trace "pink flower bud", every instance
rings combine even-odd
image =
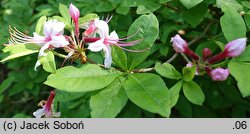
[[[210,77],[215,81],[222,81],[226,80],[229,75],[230,71],[229,73],[229,69],[218,68],[211,70],[209,73]]]
[[[243,53],[246,47],[246,44],[247,38],[241,38],[234,40],[228,43],[225,47],[224,51],[226,56],[229,57],[234,57],[238,56],[242,53]]]
[[[212,51],[208,48],[204,48],[203,51],[203,59],[204,61],[209,57],[212,55]]]
[[[172,45],[175,51],[181,53],[185,52],[185,50],[188,46],[187,42],[184,40],[177,34],[178,35],[176,35],[173,37],[172,37],[170,42],[174,44]]]
[[[76,7],[71,3],[69,9],[69,13],[71,17],[75,23],[78,22],[79,16],[80,16],[80,12],[78,8]]]

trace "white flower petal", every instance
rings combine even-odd
[[[39,56],[46,56],[46,53],[45,55],[44,51],[49,48],[50,44],[49,42],[47,43],[43,46],[42,47],[39,52]]]
[[[112,63],[112,59],[111,48],[110,46],[106,45],[103,50],[104,50],[105,56],[104,64],[105,68],[110,68]]]
[[[32,38],[33,41],[39,43],[37,44],[42,45],[45,41],[45,37],[43,36],[41,36],[34,32],[33,35],[33,40]]]
[[[102,20],[97,20],[96,22],[96,19],[94,23],[95,25],[98,29],[98,33],[100,36],[100,38],[104,38],[108,37],[109,33],[109,28],[107,22]]]
[[[97,41],[93,43],[91,43],[89,44],[88,49],[92,51],[93,52],[97,52],[102,50],[105,46],[103,42],[104,42],[104,39],[101,39]]]
[[[45,112],[44,108],[42,109],[38,109],[37,111],[33,112],[33,114],[36,118],[40,118],[45,115]]]
[[[40,60],[38,60],[35,65],[34,70],[37,71],[37,67],[38,67],[42,64],[38,61]]]
[[[69,44],[69,43],[65,38],[63,35],[58,35],[60,36],[52,36],[51,39],[50,43],[52,46],[56,48],[63,47]]]
[[[58,22],[58,21],[54,19],[55,20],[50,20],[45,23],[44,28],[44,35],[47,37],[58,35],[59,35],[63,34],[65,25],[63,22]]]

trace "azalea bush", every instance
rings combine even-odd
[[[48,118],[57,117],[123,118],[140,117],[248,117],[250,112],[250,68],[249,64],[250,58],[250,49],[247,44],[250,26],[250,2],[246,0],[153,0],[109,0],[105,1],[97,0],[80,0],[72,1],[50,0],[46,1],[34,0],[25,0],[21,2],[14,0],[3,0],[1,4],[1,36],[0,93],[0,117],[44,117]]]

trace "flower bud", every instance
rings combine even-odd
[[[212,55],[212,51],[208,48],[204,48],[203,51],[203,59],[204,61],[209,57]]]
[[[234,57],[238,56],[242,53],[243,53],[246,47],[246,44],[247,38],[241,38],[234,40],[228,43],[225,47],[224,52],[227,58],[228,57]]]
[[[176,35],[173,37],[172,37],[170,42],[173,43],[172,45],[175,51],[181,53],[185,52],[185,50],[188,46],[187,42],[184,40],[177,34],[178,35]]]
[[[229,73],[229,69],[218,68],[211,70],[209,73],[210,77],[215,81],[223,81],[227,79],[229,75],[230,71]]]
[[[78,22],[79,16],[80,16],[80,12],[78,8],[76,7],[71,3],[69,9],[69,13],[71,17],[75,23]]]

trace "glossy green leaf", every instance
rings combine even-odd
[[[208,8],[206,4],[204,3],[202,3],[190,9],[183,7],[183,8],[181,12],[183,15],[184,20],[190,24],[195,27],[196,26],[202,21],[204,17],[208,10]]]
[[[216,5],[224,10],[223,7],[226,6],[230,7],[232,9],[233,8],[238,11],[242,11],[243,10],[243,6],[236,1],[238,0],[216,0]]]
[[[55,74],[51,74],[45,82],[45,84],[55,88],[58,89],[70,92],[84,92],[102,89],[103,88],[109,85],[118,75],[117,73],[109,71],[103,69],[97,65],[92,64],[88,64],[86,65],[81,66],[83,67],[78,68],[71,66],[64,67],[60,69],[57,70]]]
[[[156,63],[155,66],[155,68],[154,68],[158,74],[159,74],[164,77],[171,79],[178,79],[182,78],[182,76],[171,64],[167,63],[159,64],[161,63]]]
[[[116,8],[116,13],[124,15],[127,15],[130,10],[130,7],[125,6],[121,6],[121,5]]]
[[[195,75],[196,71],[196,66],[191,66],[193,67],[185,67],[182,69],[183,79],[185,81],[192,81]]]
[[[248,62],[249,64],[250,60],[250,46],[248,45],[245,50],[240,56],[236,58],[237,61],[242,62]]]
[[[197,5],[203,1],[204,0],[180,0],[180,1],[185,7],[189,9],[196,6]]]
[[[154,113],[158,113],[163,116],[165,117],[169,117],[170,113],[170,108],[169,91],[165,85],[164,81],[159,76],[154,74],[145,73],[143,74],[130,74],[125,82],[124,87],[126,90],[129,99],[138,106],[150,112]]]
[[[139,14],[151,13],[155,11],[161,7],[162,6],[158,3],[156,3],[152,1],[146,1],[145,0],[144,5],[139,5],[137,8],[136,13]]]
[[[180,91],[182,87],[182,83],[184,82],[180,81],[179,82],[175,84],[172,88],[171,87],[169,91],[170,95],[170,106],[173,107],[175,106],[179,98]]]
[[[68,102],[82,97],[86,95],[88,93],[86,92],[69,92],[60,90],[56,90],[56,92],[55,101],[66,102]]]
[[[13,59],[27,55],[39,52],[40,48],[40,46],[35,44],[18,44],[16,45],[10,45],[6,46],[2,51],[5,53],[2,54],[3,58],[0,62],[3,62]]]
[[[249,12],[244,15],[244,19],[246,23],[246,25],[250,30],[250,12]]]
[[[70,25],[71,23],[71,18],[69,12],[69,10],[67,6],[61,3],[59,3],[59,9],[60,13],[65,20],[66,24],[66,25]]]
[[[243,6],[248,8],[249,10],[250,8],[250,1],[241,1],[242,5]]]
[[[123,70],[127,70],[127,56],[125,52],[120,48],[116,46],[112,46],[112,59],[113,61],[116,65],[117,66],[123,69]]]
[[[43,31],[45,22],[46,22],[47,18],[46,16],[42,16],[38,21],[36,25],[35,32],[40,35],[43,35]]]
[[[50,51],[49,50],[46,54],[46,56],[41,56],[39,57],[39,61],[43,67],[44,70],[51,73],[55,73],[56,72],[56,68],[54,54]]]
[[[230,60],[229,67],[228,65],[230,72],[230,74],[237,80],[237,84],[240,91],[243,97],[246,97],[250,95],[250,81],[249,83],[250,79],[250,64],[246,62],[234,61],[235,60],[231,61]]]
[[[198,105],[202,105],[205,99],[205,96],[202,90],[199,85],[194,82],[195,81],[191,81],[189,82],[184,82],[183,85],[183,91],[185,96],[188,100],[194,104]]]
[[[222,30],[222,31],[224,35],[227,40],[227,41],[231,41],[238,38],[246,37],[246,28],[245,23],[243,19],[240,15],[236,10],[231,8],[232,7],[224,6],[225,13],[220,19],[220,23]]]
[[[108,86],[102,90],[92,95],[90,101],[90,106],[92,110],[91,113],[91,117],[96,118],[112,118],[116,117],[118,113],[122,110],[126,103],[128,99],[126,92],[122,85],[121,81],[118,79],[116,79]]]
[[[149,54],[149,50],[146,50],[147,49],[151,48],[151,47],[158,36],[159,30],[159,26],[158,21],[155,15],[151,13],[152,14],[144,15],[141,16],[137,19],[136,19],[129,29],[128,34],[128,36],[130,36],[134,34],[139,30],[139,31],[135,36],[130,39],[130,41],[141,40],[142,38],[142,42],[136,45],[131,47],[127,47],[128,49],[137,50],[145,50],[147,51],[141,52],[128,52],[128,69],[130,70],[136,67],[137,66],[146,59]]]

